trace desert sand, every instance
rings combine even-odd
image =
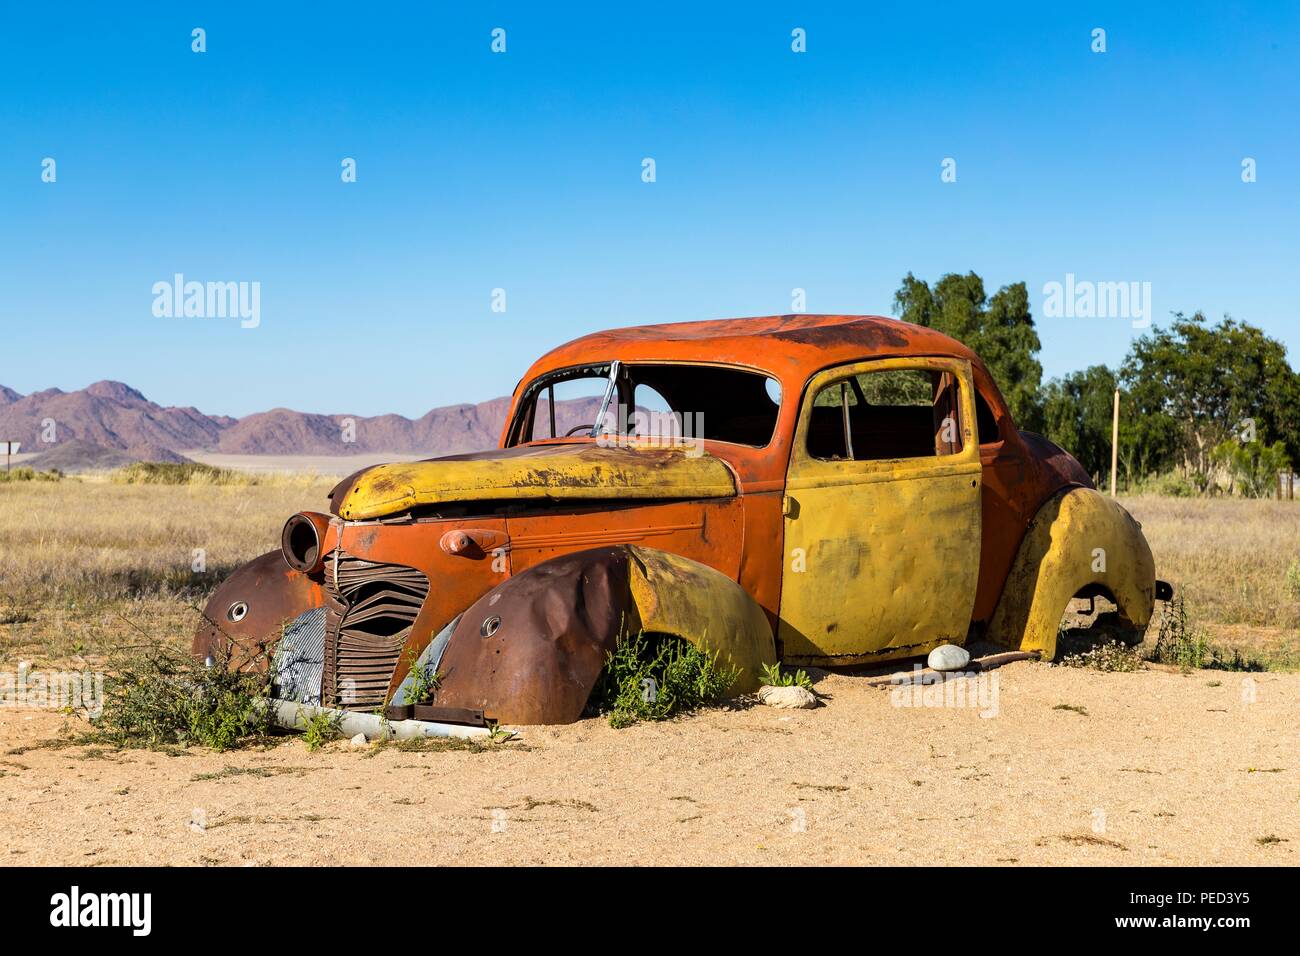
[[[824,707],[790,713],[756,705],[615,730],[597,718],[567,726],[524,728],[520,739],[481,752],[354,749],[344,740],[310,754],[300,739],[224,753],[192,749],[168,753],[39,745],[85,725],[49,712],[0,709],[0,860],[9,864],[310,865],[383,864],[1296,864],[1300,847],[1300,673],[1188,672],[1153,667],[1138,673],[1106,673],[1020,661],[998,670],[996,716],[986,707],[899,707],[892,687],[869,686],[864,676],[818,674]]]

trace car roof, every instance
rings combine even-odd
[[[974,353],[955,339],[926,327],[882,316],[796,314],[638,326],[598,332],[577,338],[546,353],[533,364],[523,380],[524,384],[553,369],[616,359],[627,362],[692,361],[750,366],[773,374],[784,382],[802,382],[820,369],[861,359],[905,355],[937,355],[963,358],[979,363]]]

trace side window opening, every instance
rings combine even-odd
[[[608,381],[606,374],[586,374],[550,383],[537,395],[529,441],[564,436],[583,425],[589,427],[595,422]]]
[[[993,444],[1001,440],[1000,432],[994,415],[991,408],[979,390],[975,390],[975,407],[979,440],[981,445]]]
[[[962,450],[957,380],[951,373],[924,369],[893,369],[850,375],[824,386],[814,398],[807,443],[810,456],[826,460],[886,460],[954,455]]]

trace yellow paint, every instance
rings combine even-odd
[[[1118,604],[1122,616],[1133,626],[1143,628],[1149,623],[1154,605],[1155,574],[1153,556],[1137,522],[1120,505],[1093,489],[1073,488],[1058,495],[1041,508],[1026,533],[989,626],[988,637],[1013,649],[1039,651],[1044,659],[1055,657],[1058,629],[1071,598],[1088,585],[1103,585]],[[1099,551],[1104,558],[1104,570],[1099,570]]]
[[[731,471],[720,459],[688,448],[605,447],[585,442],[493,451],[469,458],[386,464],[369,469],[360,476],[339,506],[339,515],[348,520],[363,520],[393,514],[418,506],[493,499],[687,499],[729,497],[737,492]]]
[[[633,560],[629,562],[630,588],[644,631],[678,636],[740,668],[740,674],[730,690],[735,694],[752,692],[758,688],[761,665],[776,663],[775,645],[767,617],[757,603],[734,581],[715,569],[681,556],[653,549],[629,546]]]
[[[920,654],[941,643],[964,643],[976,594],[981,548],[980,463],[973,418],[973,393],[969,362],[945,358],[908,358],[859,363],[826,371],[813,378],[806,391],[787,480],[787,492],[792,501],[786,516],[779,635],[786,661],[854,663]],[[954,373],[959,383],[962,450],[954,455],[873,461],[825,461],[810,457],[806,447],[813,398],[826,385],[853,374],[917,367]]]

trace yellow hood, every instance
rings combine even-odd
[[[690,448],[632,447],[606,447],[583,442],[513,448],[416,462],[379,465],[354,475],[331,493],[335,513],[348,520],[372,519],[423,506],[484,500],[567,499],[683,499],[728,497],[737,493],[731,470],[719,459]]]

